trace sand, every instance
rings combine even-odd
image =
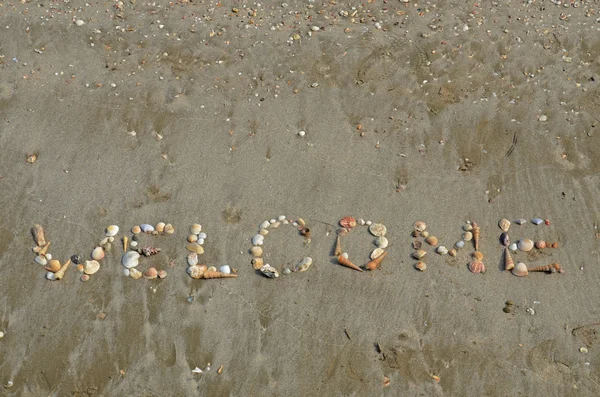
[[[377,1],[353,6],[332,2],[142,2],[25,1],[0,3],[0,189],[0,367],[1,395],[14,396],[594,396],[600,395],[600,358],[597,341],[600,296],[599,243],[593,225],[599,221],[599,186],[600,42],[597,3],[589,1],[566,7],[548,1],[448,2]],[[43,224],[54,256],[64,261],[76,252],[87,258],[109,224],[118,224],[125,233],[137,223],[171,222],[177,230],[173,236],[144,237],[143,243],[160,246],[163,252],[144,263],[169,271],[166,280],[133,280],[122,275],[122,247],[115,244],[90,282],[82,283],[72,268],[61,282],[46,281],[43,269],[33,262],[31,226]],[[331,255],[338,220],[346,214],[386,224],[390,247],[380,270],[361,273],[337,266]],[[488,271],[482,275],[468,272],[469,248],[454,258],[429,253],[426,272],[416,271],[410,255],[412,223],[420,219],[448,248],[459,239],[465,219],[481,224],[481,249]],[[498,219],[549,218],[550,226],[511,226],[511,240],[526,237],[560,242],[560,248],[514,255],[529,266],[559,262],[565,274],[533,274],[521,279],[501,270]],[[305,218],[313,234],[309,245],[290,228],[270,233],[265,242],[266,260],[281,269],[308,255],[315,261],[309,271],[269,280],[252,270],[248,249],[259,222],[280,215]],[[238,279],[194,281],[185,272],[187,229],[196,221],[207,231],[205,263],[236,267]],[[362,228],[344,239],[345,249],[359,265],[367,262],[373,238]],[[515,302],[512,313],[502,312],[507,299]],[[38,155],[35,164],[24,161],[32,152]]]

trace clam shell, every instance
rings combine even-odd
[[[385,252],[383,248],[377,248],[373,250],[370,255],[371,260],[373,260],[380,256]]]
[[[272,225],[271,223],[271,228],[275,228],[274,229],[279,227],[280,225],[281,227],[281,222],[279,221],[274,222]]]
[[[463,233],[462,238],[463,241],[471,241],[473,237],[473,235],[471,231],[465,231],[467,232]]]
[[[141,233],[141,227],[137,225],[133,227],[132,226],[131,232],[135,235],[136,235],[140,233]]]
[[[425,231],[420,232],[420,235],[424,238],[428,238],[430,236],[429,232],[425,230]]]
[[[465,242],[461,240],[462,241],[457,241],[454,246],[456,247],[454,248],[460,249],[464,247],[465,246]]]
[[[48,263],[48,259],[47,261],[46,257],[40,256],[39,255],[34,258],[34,260],[35,262],[43,266],[46,266]]]
[[[510,238],[508,233],[506,232],[502,232],[504,233],[501,233],[499,240],[502,245],[506,247],[508,247],[510,244]]]
[[[145,233],[150,233],[154,231],[155,231],[155,227],[149,224],[141,224],[140,227],[141,231]]]
[[[268,264],[265,264],[264,266],[260,268],[261,273],[267,277],[270,278],[278,278],[279,276],[279,272],[273,267]]]
[[[448,254],[453,257],[456,257],[457,253],[457,250],[455,248],[448,250]]]
[[[250,253],[251,253],[253,257],[257,258],[258,257],[262,257],[263,251],[263,249],[259,246],[255,246],[250,249]]]
[[[517,243],[517,248],[522,251],[527,252],[531,251],[532,250],[534,246],[534,242],[531,240],[526,238],[524,239],[520,239]]]
[[[364,226],[366,222],[363,220],[365,219],[359,218],[357,221],[358,224],[362,226]]]
[[[157,275],[158,275],[159,280],[160,279],[162,279],[166,278],[167,274],[166,270],[159,270]]]
[[[528,272],[527,267],[524,263],[520,262],[515,265],[515,266],[512,270],[513,275],[520,277],[523,277],[528,275]]]
[[[107,244],[109,241],[109,237],[104,237],[106,238],[101,239],[98,244],[100,246]]]
[[[253,258],[251,262],[255,270],[260,270],[260,268],[264,265],[264,261],[262,258],[256,257],[258,258]]]
[[[268,221],[264,221],[260,223],[259,228],[260,229],[266,229],[270,226],[270,222]]]
[[[468,224],[463,225],[462,229],[464,230],[462,231],[471,231],[473,227],[472,226],[470,223],[466,223]]]
[[[137,280],[138,278],[139,280],[142,276],[143,275],[142,272],[134,268],[130,268],[129,271],[129,277],[130,277]]]
[[[164,222],[160,222],[156,224],[155,229],[158,233],[163,233],[166,225]]]
[[[45,278],[51,281],[55,280],[55,274],[52,272],[48,271],[46,274]]]
[[[51,260],[53,257],[51,253],[47,253],[46,255],[45,253],[45,257],[47,260]]]
[[[203,254],[204,253],[204,249],[201,245],[196,242],[192,243],[190,243],[186,245],[186,249],[199,255]]]
[[[118,234],[119,230],[119,226],[115,225],[111,225],[106,228],[105,235],[109,237],[113,237]]]
[[[473,273],[485,273],[485,269],[484,263],[475,259],[469,263],[469,270]]]
[[[484,256],[481,252],[477,251],[474,251],[472,255],[473,258],[478,261],[482,261]]]
[[[263,245],[264,241],[264,236],[260,234],[257,234],[253,236],[251,241],[253,246]]]
[[[372,235],[377,237],[384,236],[386,235],[387,231],[387,229],[385,225],[380,223],[374,223],[369,226],[369,231]]]
[[[526,223],[527,221],[526,219],[520,218],[521,219],[517,219],[513,222],[516,223],[518,225],[522,225]]]
[[[92,259],[96,260],[97,261],[103,259],[105,255],[104,250],[102,247],[98,246],[94,248],[91,255]]]
[[[443,255],[448,254],[448,249],[444,246],[440,246],[436,248],[436,253]]]
[[[260,229],[259,234],[263,236],[264,236],[268,235],[269,231],[268,230],[263,228],[264,229]]]
[[[59,270],[61,266],[61,264],[59,260],[51,259],[53,260],[48,261],[48,263],[45,267],[46,270],[54,273],[55,272]]]
[[[419,232],[423,232],[426,228],[426,223],[422,221],[415,221],[413,225],[413,229]]]
[[[169,235],[173,234],[175,231],[175,229],[173,225],[169,223],[165,225],[164,232]]]
[[[80,279],[82,282],[86,282],[90,280],[90,276],[87,274],[82,274],[80,278]]]
[[[202,232],[198,234],[198,239],[201,240],[201,239],[203,240],[207,238],[207,234],[204,232]]]
[[[518,247],[517,248],[517,243],[511,243],[508,247],[509,250],[512,251],[517,251]]]
[[[422,245],[422,242],[419,240],[414,240],[412,243],[412,248],[416,250],[421,249]]]
[[[91,260],[93,261],[86,261],[83,271],[85,274],[90,275],[95,274],[100,268],[100,263],[95,260]]]
[[[202,226],[199,224],[195,223],[191,225],[190,229],[190,233],[197,235],[198,234],[202,231]]]
[[[286,219],[286,216],[285,215],[282,215],[278,216],[277,220],[280,221],[282,221]]]
[[[135,267],[139,265],[140,254],[136,251],[129,251],[123,255],[122,260],[122,265],[126,268],[130,269]]]
[[[419,261],[415,264],[415,268],[420,271],[425,271],[426,269],[426,263],[422,262],[423,261]]]
[[[231,269],[229,265],[222,265],[224,266],[220,266],[219,271],[222,273],[227,274],[231,274]]]
[[[193,243],[198,241],[198,236],[195,234],[190,234],[189,236],[188,234],[187,240],[188,242]]]
[[[438,241],[437,237],[433,236],[430,236],[425,239],[425,242],[432,246],[437,246],[438,242]]]
[[[512,270],[514,267],[514,262],[512,258],[508,249],[505,249],[504,254],[504,270]]]
[[[216,272],[217,270],[215,266],[211,266],[209,267],[208,267],[207,271],[210,272]]]
[[[194,253],[196,252],[191,252],[187,257],[187,262],[189,266],[193,266],[198,264],[198,254]]]
[[[510,227],[511,223],[509,220],[505,219],[501,219],[498,224],[498,225],[503,232],[508,232],[508,231]]]
[[[158,276],[158,271],[153,267],[151,267],[143,274],[144,278],[149,279],[156,279]]]
[[[303,257],[305,258],[301,259],[295,267],[295,271],[302,272],[303,272],[309,269],[313,262],[312,258],[308,257]]]
[[[534,224],[536,225],[540,225],[545,222],[544,221],[544,220],[540,218],[534,218],[530,221]]]
[[[389,243],[388,239],[385,237],[381,236],[376,238],[374,243],[378,248],[382,248],[383,249],[387,247]]]
[[[422,250],[417,250],[412,253],[413,258],[414,258],[418,260],[422,259],[427,253],[426,251]]]

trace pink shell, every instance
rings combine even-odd
[[[482,261],[474,260],[469,263],[469,270],[473,273],[485,273],[485,266]]]

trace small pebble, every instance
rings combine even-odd
[[[302,130],[298,132],[298,134],[300,137],[304,137],[306,134],[306,132]]]
[[[282,272],[284,275],[288,275],[292,273],[291,269],[290,269],[286,267],[285,267]]]
[[[3,333],[5,332],[0,331],[0,339],[3,338],[5,334]]]
[[[86,23],[82,20],[76,20],[75,23],[77,26],[81,26],[85,24]]]
[[[580,352],[586,354],[584,353],[588,353],[588,349],[585,347],[581,347],[579,350]]]
[[[539,117],[539,121],[543,122],[547,121],[548,118],[547,115],[542,115]]]

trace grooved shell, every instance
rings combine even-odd
[[[340,226],[344,228],[352,228],[357,226],[357,222],[354,218],[350,216],[346,216],[339,221]]]
[[[174,233],[175,231],[175,229],[173,225],[169,223],[165,225],[164,230],[165,233],[170,235]]]
[[[264,265],[264,261],[263,258],[257,257],[255,258],[253,258],[251,262],[255,270],[260,270],[260,268]]]
[[[90,275],[95,274],[100,268],[100,263],[95,260],[91,260],[93,261],[86,261],[83,271],[85,274]]]
[[[505,219],[501,219],[498,224],[498,225],[503,232],[508,232],[508,231],[510,227],[511,223],[509,220]]]
[[[200,279],[205,271],[206,271],[206,267],[204,266],[194,265],[188,267],[187,272],[190,276],[191,278],[196,279]]]
[[[372,235],[377,237],[384,236],[386,235],[387,231],[387,229],[385,225],[380,223],[374,223],[369,226],[369,231]]]
[[[380,248],[377,248],[373,250],[370,255],[371,260],[373,260],[380,256],[385,252],[384,249]]]
[[[419,232],[423,232],[426,228],[426,223],[422,221],[415,221],[413,225],[413,229]]]
[[[472,255],[473,258],[478,261],[482,261],[484,256],[481,252],[477,251],[474,251]]]

